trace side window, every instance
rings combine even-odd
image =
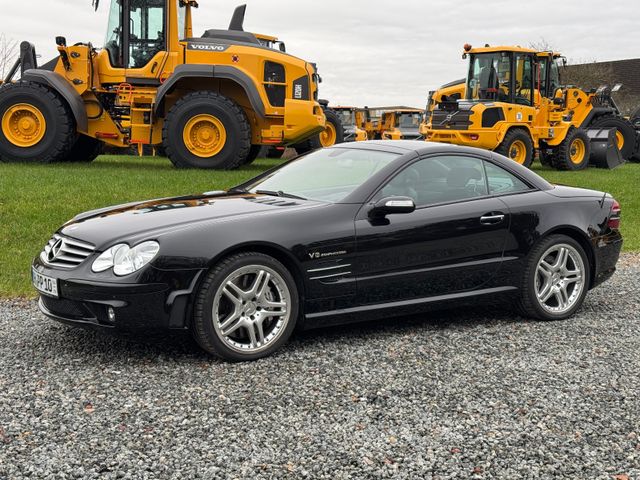
[[[506,194],[526,191],[531,189],[529,186],[513,175],[505,170],[489,162],[484,162],[485,166],[489,190],[489,193],[493,195],[498,194]]]
[[[421,160],[404,169],[386,184],[376,196],[376,200],[387,197],[396,196],[403,196],[412,198],[418,207],[464,200],[487,195],[487,190],[482,159],[459,156],[444,155]]]

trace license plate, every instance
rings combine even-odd
[[[58,290],[58,283],[57,279],[46,276],[39,273],[34,269],[32,269],[32,281],[34,286],[40,293],[57,298],[59,297]]]

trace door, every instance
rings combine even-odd
[[[129,17],[124,26],[125,38],[125,52],[128,58],[126,75],[128,83],[134,84],[146,84],[142,79],[148,79],[148,83],[154,85],[159,84],[158,79],[167,57],[167,48],[168,16],[166,0],[151,0],[140,2],[131,0],[125,2],[129,7]]]
[[[497,273],[501,265],[510,219],[505,203],[489,194],[483,160],[472,156],[439,155],[426,158],[413,163],[397,174],[374,195],[373,202],[391,196],[407,196],[413,199],[417,207],[413,213],[389,215],[382,221],[368,220],[365,207],[356,220],[359,267],[357,278],[358,297],[364,305],[428,297],[479,289]]]

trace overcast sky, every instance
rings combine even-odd
[[[506,44],[528,45],[543,38],[557,50],[562,51],[572,62],[613,60],[640,57],[640,0],[597,1],[591,0],[485,0],[431,1],[326,0],[200,0],[200,10],[195,12],[195,30],[199,37],[206,28],[226,28],[235,7],[242,2],[248,4],[245,26],[246,31],[276,35],[286,42],[289,53],[317,63],[324,82],[321,86],[321,98],[326,98],[336,105],[399,105],[424,106],[428,91],[465,75],[465,63],[461,58],[462,46],[467,42],[476,46]],[[97,46],[103,43],[109,0],[101,0],[102,6],[95,14],[88,0],[40,0],[25,2],[1,0],[0,32],[16,40],[31,40],[45,61],[55,55],[55,35],[65,35],[70,43],[91,41]]]

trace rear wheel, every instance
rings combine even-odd
[[[177,168],[236,169],[246,161],[251,149],[251,130],[244,111],[234,102],[226,97],[212,91],[202,91],[189,94],[182,98],[171,108],[164,124],[163,133],[164,145],[167,155]]]
[[[636,132],[632,124],[623,118],[611,116],[606,116],[596,119],[588,128],[616,128],[615,137],[616,144],[621,153],[623,159],[628,160],[632,157],[636,149]]]
[[[222,358],[233,361],[245,361],[254,360],[270,355],[282,346],[290,337],[295,327],[298,313],[298,294],[296,284],[291,274],[280,262],[269,256],[254,251],[231,256],[221,262],[209,272],[197,296],[194,312],[193,333],[196,340],[203,349]]]
[[[553,166],[558,169],[565,170],[581,170],[587,168],[589,164],[590,150],[590,142],[589,138],[583,130],[577,129],[572,127],[564,140],[557,148],[554,153],[553,162]]]
[[[500,154],[528,168],[530,167],[533,161],[533,143],[528,133],[524,130],[517,128],[509,131],[502,142],[495,151]]]
[[[7,162],[27,162],[50,163],[63,160],[76,141],[75,122],[68,106],[58,95],[42,85],[30,82],[18,82],[18,83],[3,85],[0,89],[0,159]]]
[[[258,158],[264,158],[266,155],[266,148],[260,145],[252,145],[250,149],[249,153],[247,157],[243,163],[243,165],[248,165],[254,162]]]
[[[104,144],[96,139],[80,134],[75,143],[67,155],[58,161],[64,162],[81,163],[89,163],[95,160],[98,156],[102,154]]]
[[[573,239],[564,235],[552,235],[542,240],[530,253],[525,270],[519,304],[522,313],[526,316],[546,320],[559,320],[567,318],[574,314],[581,306],[587,293],[590,279],[590,271],[588,259],[581,245]]]
[[[271,147],[267,150],[266,157],[267,158],[274,159],[278,159],[283,157],[285,150],[285,148],[281,147]]]
[[[330,146],[344,142],[344,128],[338,115],[332,110],[328,109],[324,111],[326,122],[325,130],[305,141],[295,145],[294,148],[298,154],[303,154],[317,149],[330,147]]]

